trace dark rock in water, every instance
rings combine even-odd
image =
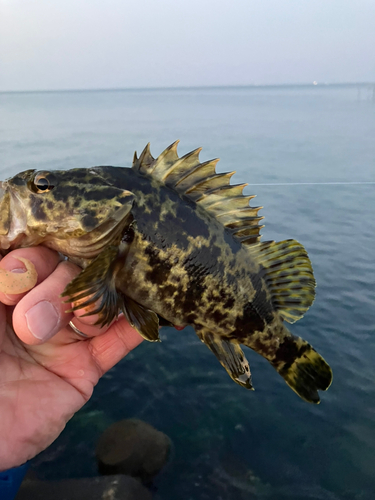
[[[150,492],[140,482],[133,478],[128,476],[118,475],[119,476],[86,478],[76,479],[70,479],[55,481],[30,481],[26,480],[23,482],[15,500],[102,500],[151,500],[152,496]]]
[[[155,475],[161,470],[167,461],[171,446],[171,442],[168,436],[143,421],[136,419],[129,419],[116,422],[112,425],[103,433],[98,442],[96,450],[99,472],[106,475],[111,474],[124,474],[138,477],[144,482],[150,482]]]

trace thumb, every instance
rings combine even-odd
[[[48,341],[59,344],[72,341],[65,336],[57,335],[69,322],[73,318],[73,314],[65,312],[70,308],[68,304],[64,303],[60,295],[63,291],[65,287],[79,271],[75,265],[63,260],[56,268],[43,282],[38,285],[22,298],[13,311],[13,325],[16,335],[25,343],[31,345],[37,345]]]

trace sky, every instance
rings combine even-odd
[[[233,85],[307,83],[375,82],[375,0],[108,0],[0,0],[0,91],[78,89]]]

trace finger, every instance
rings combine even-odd
[[[106,332],[110,328],[109,324],[102,327],[99,325],[93,325],[83,322],[91,317],[87,317],[81,319],[76,317],[73,317],[69,324],[76,329],[86,337],[90,337],[89,338],[100,335]],[[73,338],[77,339],[77,335]]]
[[[107,332],[90,340],[90,347],[91,353],[96,362],[97,366],[101,369],[102,373],[106,372],[116,364],[143,341],[143,339],[139,333],[133,328],[129,324],[124,316],[121,316],[117,322],[116,320]]]
[[[60,330],[66,326],[73,317],[73,314],[65,312],[68,308],[60,296],[63,291],[69,282],[81,271],[79,267],[69,262],[65,261],[59,263],[55,270],[41,283],[25,295],[16,306],[13,312],[13,328],[20,339],[27,344],[33,345],[40,344],[52,339]],[[63,340],[59,338],[55,340],[59,342]]]
[[[29,260],[35,267],[37,274],[37,285],[46,279],[54,270],[61,259],[60,258],[59,254],[45,247],[33,247],[31,248],[17,249],[6,255],[1,261],[1,268],[9,271],[12,273],[21,273],[26,271],[26,265],[15,257],[20,257]],[[7,305],[15,305],[24,297],[27,292],[19,294],[7,294],[0,291],[0,301]]]

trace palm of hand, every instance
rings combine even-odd
[[[89,398],[101,374],[90,352],[90,343],[78,341],[66,344],[31,346],[24,345],[16,336],[9,324],[2,324],[0,336],[0,377],[1,439],[0,462],[5,469],[15,463],[22,463],[31,458],[44,449],[60,434],[66,423],[84,404]],[[62,335],[67,333],[62,331]]]
[[[141,342],[141,337],[122,317],[109,328],[101,330],[97,327],[82,322],[79,326],[90,338],[83,340],[67,325],[74,315],[65,313],[66,305],[61,304],[60,294],[67,284],[79,271],[64,261],[41,283],[25,296],[15,297],[13,304],[17,304],[12,315],[12,310],[0,303],[0,471],[22,464],[43,450],[55,440],[64,428],[66,423],[85,403],[90,397],[94,387],[101,376]],[[25,314],[29,307],[47,298],[61,308],[57,332],[45,342],[32,337],[26,323]],[[29,259],[36,251],[44,253],[52,251],[34,248],[18,250]],[[3,302],[8,300],[0,296]]]

